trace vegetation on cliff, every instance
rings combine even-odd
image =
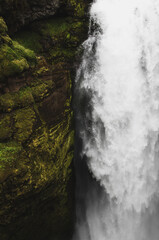
[[[7,33],[7,27],[3,19],[1,17],[0,19],[0,43],[1,41],[0,48],[0,81],[2,81],[7,77],[15,75],[21,73],[25,70],[30,69],[28,68],[36,63],[36,57],[33,51],[29,49],[25,48],[17,42],[11,40]]]
[[[71,92],[74,64],[78,47],[85,38],[87,33],[86,8],[86,3],[82,0],[77,1],[73,0],[61,1],[48,1],[47,6],[54,6],[54,9],[46,10],[40,9],[47,1],[32,1],[32,3],[27,0],[20,1],[9,0],[5,1],[1,4],[0,0],[0,13],[4,18],[0,17],[0,232],[1,240],[25,240],[32,239],[37,240],[52,239],[52,235],[56,239],[69,239],[73,226],[73,175],[72,166],[74,143],[73,116],[71,106]],[[10,38],[9,34],[14,32]],[[30,23],[25,27],[22,26]],[[35,8],[31,7],[35,4]]]

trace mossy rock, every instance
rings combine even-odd
[[[29,50],[31,49],[26,48],[18,43],[17,41],[13,41],[13,47],[16,53],[19,58],[23,57],[24,58],[28,61],[29,64],[33,64],[33,66],[36,62],[36,56],[34,52],[35,51]]]
[[[31,65],[36,63],[36,57],[33,51],[26,49],[20,45],[16,42],[13,42],[13,44],[11,47],[7,45],[5,45],[0,48],[0,78],[2,78],[12,76],[22,73],[24,70],[28,70]]]
[[[14,39],[26,48],[30,48],[31,49],[38,54],[44,54],[52,63],[52,58],[56,58],[60,57],[58,61],[63,61],[66,57],[66,61],[73,59],[76,52],[77,48],[84,39],[87,29],[87,23],[79,19],[75,19],[68,17],[61,18],[57,17],[55,18],[48,19],[41,22],[36,22],[31,25],[29,30],[23,31],[19,33],[15,34]]]
[[[8,29],[8,28],[3,18],[1,16],[0,19],[0,36],[2,34],[3,35],[7,33]]]
[[[43,47],[42,49],[41,39],[41,35],[37,32],[37,28],[35,31],[31,30],[24,30],[17,33],[13,36],[13,39],[16,41],[25,48],[31,50],[37,54],[41,52],[42,52]]]
[[[50,93],[52,90],[52,86],[53,84],[51,79],[50,81],[48,81],[45,83],[43,83],[31,88],[31,91],[33,96],[35,100],[35,101],[39,101],[45,98],[50,95]]]
[[[12,129],[13,123],[10,115],[5,115],[0,121],[0,142],[8,139],[12,136],[13,132],[13,127]]]
[[[45,36],[50,35],[48,36],[59,35],[64,32],[69,31],[70,27],[71,29],[71,25],[67,20],[67,18],[53,18],[55,19],[50,19],[43,21],[42,26],[41,33]]]
[[[71,239],[73,224],[73,215],[74,211],[73,206],[73,169],[72,162],[74,154],[74,133],[72,120],[73,116],[71,108],[71,85],[72,81],[70,77],[73,67],[78,46],[85,40],[88,26],[83,17],[85,13],[85,2],[81,0],[75,1],[69,0],[64,2],[63,7],[67,9],[63,17],[52,17],[38,21],[33,22],[12,36],[12,39],[8,36],[5,22],[0,23],[3,29],[0,33],[0,90],[2,94],[0,97],[0,168],[0,203],[2,207],[0,211],[0,235],[3,240],[7,240],[12,238],[16,240],[24,238],[26,240],[34,238],[41,239]],[[10,1],[13,2],[14,7],[18,7],[25,6],[22,1],[18,0],[6,0],[8,5]],[[29,5],[32,2],[26,1]]]
[[[28,70],[29,68],[29,66],[26,60],[27,59],[19,59],[21,60],[15,59],[11,61],[8,58],[7,61],[3,61],[2,66],[2,73],[4,77],[15,76],[16,74],[20,74],[21,73],[25,70]]]
[[[20,153],[22,148],[21,145],[14,141],[9,141],[11,142],[4,143],[0,143],[0,171],[4,169],[6,167],[10,166],[10,168],[12,168],[18,157],[19,153]]]
[[[5,45],[3,44],[11,45],[12,44],[12,40],[11,39],[8,35],[7,33],[8,29],[6,24],[3,18],[1,16],[0,18],[0,46]]]
[[[6,24],[2,18],[0,18],[0,80],[4,80],[7,77],[14,76],[23,72],[24,71],[29,69],[29,67],[34,66],[36,63],[36,58],[35,53],[31,50],[24,47],[17,42],[11,40],[7,33],[7,28]]]
[[[32,133],[34,124],[35,124],[36,118],[35,111],[31,108],[27,108],[25,109],[18,110],[14,113],[14,117],[15,125],[14,124],[15,130],[14,138],[17,142],[21,142],[20,143],[25,141],[29,138]]]
[[[85,18],[86,12],[86,8],[88,3],[87,3],[83,0],[67,0],[67,8],[66,6],[67,11],[71,14],[69,15],[72,15],[77,18]]]
[[[30,88],[28,87],[24,88],[22,88],[19,92],[13,93],[7,93],[0,96],[0,111],[6,112],[10,112],[17,108],[26,107],[33,104],[34,103],[34,99]]]
[[[50,58],[48,58],[52,61],[53,65],[55,61],[56,62],[60,60],[59,59],[62,61],[71,61],[75,56],[75,54],[76,52],[72,50],[72,51],[68,49],[62,48],[64,49],[60,48],[56,48],[58,49],[52,49],[50,52]]]

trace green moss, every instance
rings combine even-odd
[[[12,163],[16,161],[19,153],[20,153],[21,149],[21,144],[20,146],[17,142],[13,141],[12,142],[2,143],[0,143],[0,169],[6,168],[4,167],[7,165],[13,166],[12,165]]]
[[[4,44],[11,45],[12,45],[12,41],[10,37],[8,35],[4,35],[2,36],[1,37],[1,38]]]
[[[84,23],[81,21],[73,21],[73,19],[71,19],[67,17],[68,18],[55,18],[44,20],[41,22],[37,22],[33,23],[30,27],[30,30],[23,31],[15,35],[14,38],[16,40],[22,45],[26,48],[27,48],[31,49],[37,53],[44,51],[49,51],[51,50],[47,49],[46,48],[49,36],[49,44],[52,41],[54,48],[57,48],[57,46],[62,47],[62,45],[68,47],[68,42],[70,46],[77,46],[77,42],[79,45],[80,37],[81,39],[80,33],[83,28]]]
[[[8,93],[0,96],[0,111],[4,113],[0,120],[0,142],[5,140],[4,144],[0,145],[0,182],[4,183],[0,190],[6,192],[6,203],[5,208],[8,202],[11,207],[11,214],[7,212],[5,216],[17,218],[19,213],[12,211],[12,204],[16,201],[23,200],[35,193],[38,199],[36,203],[31,200],[33,205],[30,205],[34,211],[37,202],[41,201],[45,204],[45,200],[50,199],[54,206],[53,212],[53,216],[51,224],[57,233],[65,226],[68,230],[72,223],[70,222],[72,210],[71,201],[73,187],[71,186],[72,166],[74,138],[74,133],[72,129],[71,94],[70,90],[71,84],[71,80],[67,74],[72,68],[71,62],[74,62],[74,57],[76,53],[77,47],[83,41],[85,28],[83,20],[78,17],[82,15],[84,10],[81,0],[73,1],[69,1],[72,6],[73,12],[71,9],[72,18],[58,18],[54,17],[51,19],[36,21],[20,32],[15,34],[12,41],[6,33],[0,39],[0,66],[0,75],[3,79],[3,85],[6,89],[12,90],[12,86],[7,86],[7,77],[16,76],[16,81],[25,81],[25,86],[15,93]],[[56,120],[51,119],[53,108],[50,113],[46,118],[42,115],[40,107],[46,105],[42,103],[44,98],[48,97],[50,94],[58,91],[62,91],[62,95],[68,97],[60,114],[56,116]],[[24,0],[6,0],[16,2],[18,7],[22,5]],[[48,187],[48,185],[52,195],[48,197]],[[64,82],[64,86],[60,85]]]
[[[84,16],[85,12],[85,5],[81,3],[78,3],[76,6],[75,10],[76,12],[76,16],[83,18],[82,17]]]
[[[36,120],[36,118],[34,110],[30,108],[25,108],[27,109],[22,109],[15,112],[14,116],[15,126],[15,130],[14,139],[18,141],[18,142],[22,142],[26,141],[29,137],[31,135],[34,124]]]
[[[79,0],[78,2],[75,0],[68,0],[68,6],[72,7],[70,8],[73,9],[74,16],[77,17],[81,18],[84,17],[85,13],[85,6],[86,6],[84,1],[83,0]]]
[[[74,33],[78,33],[82,30],[81,29],[85,27],[86,23],[85,23],[82,21],[78,21],[80,20],[73,22],[72,25],[72,29],[76,32]]]
[[[59,18],[55,19],[45,20],[43,24],[42,25],[41,33],[45,36],[50,36],[57,45],[65,45],[67,40],[68,43],[69,41],[71,45],[72,44],[76,41],[76,42],[78,41],[79,43],[79,36],[77,36],[83,27],[84,23],[83,22],[77,21],[72,22],[69,18]]]
[[[3,19],[3,18],[0,17],[0,46],[1,46],[5,44],[12,46],[10,45],[12,45],[12,41],[10,37],[8,36],[7,31],[8,31],[7,26]]]
[[[0,98],[0,110],[4,112],[8,112],[12,111],[12,110],[14,107],[14,99],[12,94],[3,94],[5,95],[1,95]]]
[[[26,60],[27,59],[22,59],[20,60],[16,59],[12,61],[7,61],[5,62],[4,60],[3,65],[3,75],[6,77],[13,76],[13,75],[22,73],[23,71],[29,69],[29,66]]]
[[[42,34],[46,36],[47,35],[51,36],[56,35],[58,35],[66,31],[69,31],[71,27],[71,24],[67,22],[67,18],[55,18],[57,19],[53,18],[55,19],[51,19],[43,21],[42,28],[41,30]]]
[[[54,157],[56,157],[56,161],[54,165],[54,170],[57,181],[60,177],[65,180],[66,180],[66,175],[68,178],[69,174],[68,169],[70,166],[70,162],[71,158],[69,158],[69,152],[73,150],[74,138],[74,133],[75,132],[71,131],[70,132],[72,119],[71,114],[67,116],[68,118],[59,124],[57,125],[55,129],[51,129],[50,132],[49,136],[53,143],[52,149],[51,150]],[[59,176],[59,172],[61,172],[61,173]],[[62,177],[61,175],[62,173]]]
[[[22,88],[19,92],[14,94],[15,98],[15,101],[16,107],[23,107],[28,106],[34,103],[34,99],[32,95],[31,89],[28,87],[24,88]]]
[[[66,159],[64,166],[64,172],[63,173],[64,179],[66,179],[69,173],[70,175],[71,171],[71,167],[70,169],[74,156],[74,151],[71,151],[67,154]],[[74,139],[74,135],[73,133],[72,140]]]
[[[20,73],[24,70],[28,69],[29,67],[27,60],[17,55],[17,53],[10,47],[6,45],[4,45],[0,50],[0,77],[7,77],[16,74]]]
[[[42,66],[42,67],[38,69],[36,73],[37,75],[38,76],[39,76],[48,72],[49,71],[48,67]]]
[[[14,49],[18,55],[24,58],[31,64],[35,64],[36,62],[36,57],[34,51],[31,50],[26,48],[21,45],[16,41],[13,41],[13,43]]]
[[[0,121],[0,141],[2,141],[8,139],[12,136],[13,132],[11,117],[8,115],[4,116]]]
[[[69,172],[70,165],[72,160],[71,158],[73,149],[74,139],[74,135],[73,131],[70,130],[72,122],[72,117],[70,113],[62,122],[61,122],[50,129],[48,130],[46,126],[44,125],[37,129],[36,130],[35,134],[33,137],[32,141],[29,145],[30,158],[33,159],[38,162],[41,166],[41,170],[43,171],[43,177],[45,178],[51,176],[52,174],[57,181],[61,180],[65,181],[68,177],[71,172]],[[44,175],[47,174],[47,176]]]
[[[7,26],[5,22],[1,16],[0,19],[0,34],[5,34],[8,30]]]
[[[7,77],[16,75],[21,73],[26,70],[28,70],[30,66],[34,66],[36,62],[36,57],[34,52],[24,47],[17,42],[11,40],[7,33],[7,27],[3,19],[1,17],[0,19],[0,80],[2,80]]]
[[[32,87],[31,89],[33,96],[36,102],[37,101],[42,100],[44,98],[48,96],[49,96],[49,94],[52,89],[52,81],[47,81],[46,83],[42,83],[42,84],[35,86],[37,87]]]
[[[62,60],[71,60],[74,56],[75,58],[75,51],[68,49],[63,48],[60,48],[56,49],[52,49],[50,52],[50,59],[54,61],[53,62],[60,59],[60,60],[64,59]]]
[[[29,87],[25,87],[19,90],[19,92],[13,93],[7,93],[0,96],[0,111],[6,112],[10,112],[18,108],[22,108],[33,105],[35,102],[40,101],[46,97],[52,92],[53,84],[52,80],[49,80],[45,82],[44,83],[42,79],[38,79]]]
[[[13,38],[15,40],[21,45],[25,48],[30,49],[36,53],[38,53],[42,51],[41,38],[41,36],[35,31],[29,30],[31,31],[22,31],[16,34],[15,35]]]
[[[33,51],[26,49],[22,46],[16,42],[14,41],[12,45],[13,46],[3,45],[0,49],[0,78],[11,76],[18,74],[19,74],[30,67],[28,66],[35,64],[36,60],[36,57]]]
[[[15,93],[8,93],[0,96],[0,110],[4,112],[10,112],[16,108],[25,107],[34,103],[34,99],[32,95],[31,90],[28,86],[27,88],[22,88],[19,92]]]

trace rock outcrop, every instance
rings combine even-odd
[[[64,15],[68,16],[79,17],[83,18],[85,10],[86,10],[86,4],[88,7],[88,0],[83,5],[84,1],[82,0],[0,0],[0,14],[5,20],[9,28],[9,33],[13,33],[20,29],[21,27],[26,25],[38,19],[44,19],[47,17],[49,17],[59,13],[60,12]]]
[[[72,159],[73,161],[74,141],[73,116],[71,105],[72,97],[72,81],[74,77],[75,65],[77,54],[77,50],[82,41],[86,38],[88,25],[86,15],[88,4],[82,0],[77,1],[73,0],[61,1],[40,0],[36,1],[24,0],[0,0],[0,13],[4,18],[0,17],[0,240],[51,240],[70,239],[73,230],[74,212],[74,180]],[[8,29],[11,34],[11,39],[8,33]]]

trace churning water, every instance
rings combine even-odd
[[[90,12],[91,17],[89,38],[84,44],[84,54],[81,66],[77,73],[76,86],[76,94],[78,94],[78,102],[80,110],[77,114],[78,122],[78,133],[82,141],[81,160],[87,162],[88,167],[92,175],[96,180],[98,184],[90,183],[85,191],[85,209],[83,214],[77,209],[77,227],[75,239],[82,240],[159,240],[159,0],[96,0],[92,5]],[[95,186],[99,185],[100,190]]]

